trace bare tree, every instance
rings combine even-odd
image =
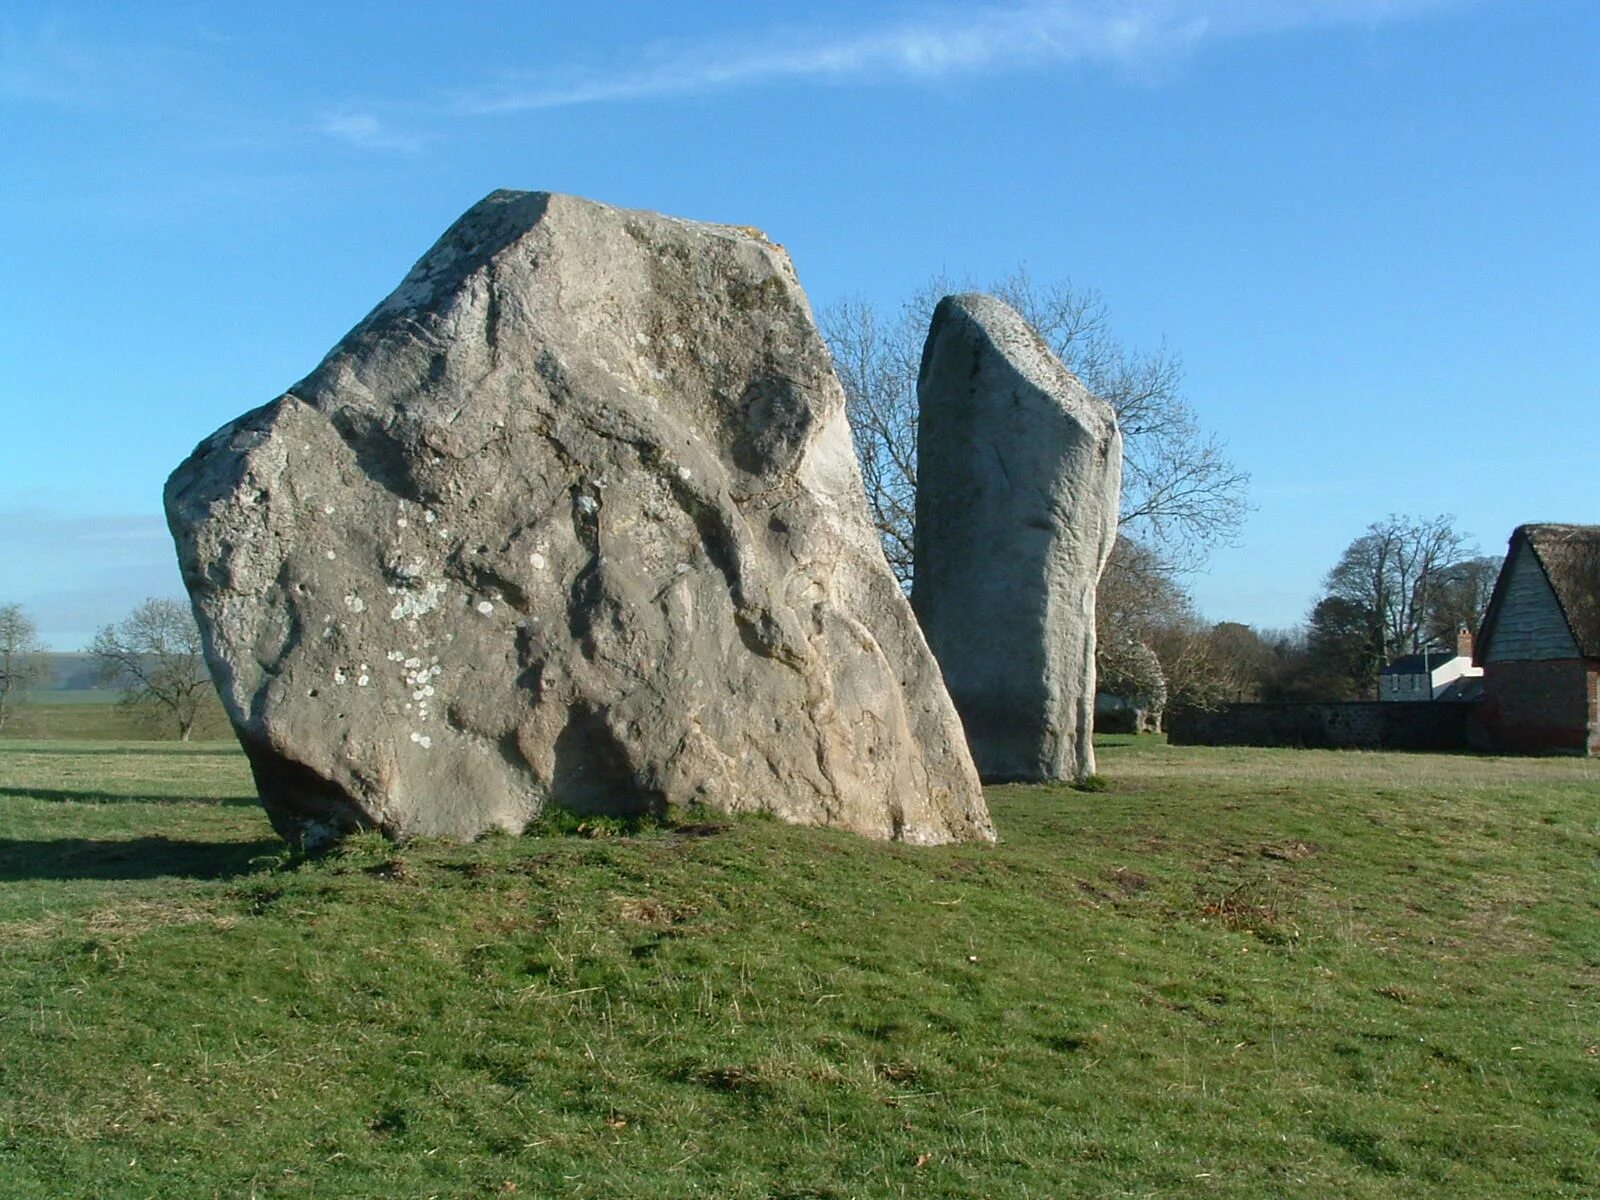
[[[1452,516],[1444,515],[1428,518],[1401,517],[1393,514],[1369,526],[1367,531],[1348,546],[1325,580],[1326,594],[1363,607],[1370,615],[1373,649],[1388,658],[1425,649],[1428,638],[1427,617],[1443,585],[1445,569],[1474,553],[1469,540],[1455,529]]]
[[[4,726],[19,699],[45,673],[45,663],[42,656],[44,648],[38,637],[36,625],[26,616],[17,604],[0,605],[0,729]]]
[[[1254,683],[1240,681],[1245,669],[1232,670],[1234,660],[1243,655],[1236,645],[1243,637],[1259,642],[1243,625],[1210,625],[1197,614],[1172,565],[1144,544],[1120,534],[1099,584],[1096,603],[1097,669],[1103,690],[1130,698],[1144,677],[1136,670],[1152,654],[1163,680],[1165,703],[1173,708],[1215,708]]]
[[[1221,700],[1236,702],[1259,699],[1263,689],[1271,679],[1278,658],[1273,645],[1249,626],[1236,622],[1219,622],[1211,627],[1207,635],[1215,685]]]
[[[1119,533],[1097,588],[1096,607],[1096,631],[1099,642],[1139,641],[1148,643],[1154,631],[1193,617],[1191,601],[1170,567],[1159,555],[1140,542]]]
[[[152,708],[176,722],[181,740],[188,742],[211,684],[202,656],[201,636],[188,605],[180,600],[152,598],[139,605],[121,622],[101,629],[89,649],[99,662],[103,680],[122,686],[125,703]]]
[[[1476,557],[1476,550],[1447,514],[1426,518],[1391,515],[1373,524],[1348,546],[1324,580],[1324,591],[1309,615],[1309,650],[1332,678],[1359,695],[1374,694],[1381,666],[1401,655],[1434,649],[1454,651],[1456,629],[1463,623],[1475,628],[1492,585],[1494,560]]]
[[[893,323],[886,326],[875,309],[861,300],[844,300],[823,313],[821,320],[847,400],[846,410],[873,518],[888,562],[903,587],[909,591],[912,576],[917,474],[917,380],[921,349],[915,326],[916,301],[907,301]]]
[[[1175,708],[1215,709],[1230,699],[1217,666],[1215,649],[1211,636],[1211,627],[1198,617],[1190,613],[1153,631],[1150,638],[1151,647],[1159,658],[1166,676],[1170,707]]]
[[[1182,362],[1164,347],[1153,353],[1131,352],[1111,334],[1106,306],[1098,293],[1064,284],[1039,285],[1021,268],[987,289],[1017,309],[1081,381],[1115,408],[1125,441],[1120,529],[1173,568],[1197,566],[1211,547],[1230,539],[1245,516],[1248,476],[1228,461],[1216,437],[1206,434],[1182,393]],[[911,582],[917,447],[917,379],[929,318],[939,297],[955,289],[947,278],[935,278],[908,298],[892,319],[885,320],[870,303],[848,299],[821,312],[820,323],[846,394],[848,414],[872,510],[890,564],[905,587]]]
[[[1474,556],[1447,566],[1439,571],[1428,595],[1428,611],[1425,617],[1427,638],[1433,643],[1448,646],[1454,645],[1458,631],[1464,628],[1475,636],[1480,627],[1503,563],[1501,556]]]

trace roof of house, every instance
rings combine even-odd
[[[1481,663],[1491,641],[1519,543],[1526,543],[1544,572],[1581,656],[1600,659],[1600,525],[1580,525],[1543,523],[1520,525],[1511,536],[1506,561],[1494,589],[1477,642],[1476,661]]]
[[[1432,651],[1425,655],[1421,653],[1399,657],[1380,669],[1380,675],[1424,674],[1436,671],[1441,667],[1459,657],[1464,657],[1451,650],[1440,649]]]
[[[1434,699],[1441,701],[1479,701],[1483,698],[1484,681],[1482,676],[1463,676],[1446,685]]]

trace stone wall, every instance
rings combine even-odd
[[[1312,748],[1420,750],[1444,751],[1479,749],[1481,738],[1474,721],[1476,703],[1444,701],[1422,704],[1365,702],[1283,703],[1238,703],[1216,711],[1178,710],[1167,718],[1171,744],[1281,746]]]

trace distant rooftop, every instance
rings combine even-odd
[[[1425,655],[1421,653],[1399,657],[1381,669],[1379,675],[1396,675],[1423,674],[1436,670],[1444,664],[1462,656],[1452,649],[1440,649],[1428,651]]]

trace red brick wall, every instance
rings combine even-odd
[[[1557,751],[1600,754],[1600,700],[1596,690],[1600,680],[1600,664],[1593,660],[1561,659],[1541,661],[1492,662],[1486,666],[1480,720],[1497,749],[1535,753]]]
[[[1589,733],[1587,753],[1592,756],[1600,756],[1600,664],[1591,659],[1588,663]]]

